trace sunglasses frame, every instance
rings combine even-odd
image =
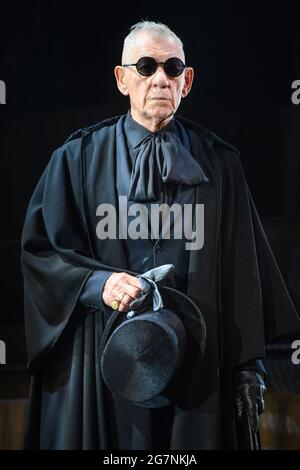
[[[176,57],[172,57],[168,59],[164,62],[159,61],[158,63],[154,58],[146,56],[142,56],[136,63],[130,64],[123,64],[122,67],[127,67],[134,66],[136,67],[138,72],[141,76],[148,77],[152,75],[156,72],[159,65],[162,65],[165,73],[169,77],[175,78],[179,76],[183,73],[184,69],[188,66],[182,62],[182,60]],[[166,71],[165,67],[168,62],[173,59],[176,59],[182,63],[183,67],[182,71],[177,75],[169,75]],[[141,73],[138,69],[138,66],[139,62],[143,59],[151,59],[156,65],[156,67],[154,71],[150,74],[145,74]]]

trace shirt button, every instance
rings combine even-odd
[[[155,246],[155,251],[156,253],[160,253],[162,250],[162,248],[158,245]]]

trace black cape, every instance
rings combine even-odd
[[[109,404],[100,371],[99,347],[105,324],[103,311],[80,306],[78,299],[85,282],[94,270],[125,272],[134,275],[139,274],[127,269],[122,239],[101,240],[96,236],[97,206],[105,202],[117,207],[118,197],[116,186],[116,141],[124,116],[118,116],[76,133],[61,147],[55,151],[34,192],[28,208],[22,238],[22,266],[24,277],[25,319],[28,353],[28,366],[32,376],[25,448],[80,449],[108,449]],[[252,359],[264,357],[264,345],[275,337],[300,328],[300,323],[269,246],[247,186],[237,151],[210,131],[194,123],[178,117],[188,131],[193,155],[199,162],[210,182],[197,186],[197,203],[205,204],[204,247],[200,250],[191,251],[187,294],[200,306],[207,325],[207,342],[204,360],[192,372],[186,371],[187,390],[176,404],[171,435],[170,449],[198,449],[237,448],[232,399],[232,375],[235,368]]]

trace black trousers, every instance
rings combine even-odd
[[[152,409],[148,408],[144,408],[119,399],[107,391],[107,399],[108,407],[107,411],[108,429],[108,443],[109,449],[134,450],[169,449],[174,413],[174,405],[170,405],[165,407]]]

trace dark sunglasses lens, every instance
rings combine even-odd
[[[143,58],[139,59],[136,65],[136,67],[139,73],[144,76],[149,76],[156,72],[157,66],[157,64],[153,58],[147,57],[141,57]]]
[[[174,77],[181,75],[185,67],[184,63],[179,59],[175,58],[171,58],[166,61],[164,66],[166,74],[169,76]]]

